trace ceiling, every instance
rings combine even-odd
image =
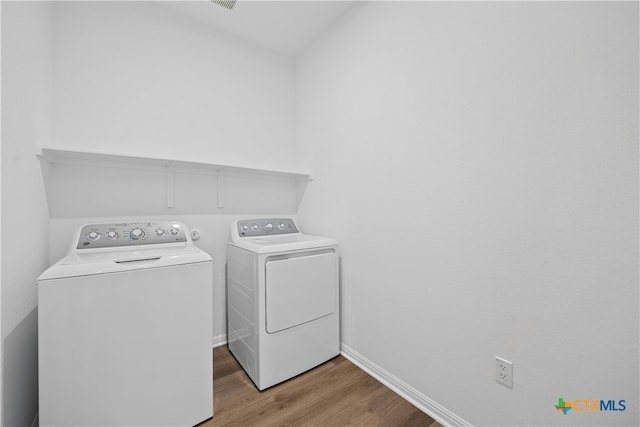
[[[238,0],[233,9],[229,10],[208,0],[196,0],[194,1],[168,1],[161,4],[190,17],[196,19],[214,27],[287,56],[294,57],[320,35],[326,31],[353,7],[358,1],[319,1],[297,0],[280,1],[260,0],[256,1]]]

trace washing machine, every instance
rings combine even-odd
[[[172,222],[136,222],[86,225],[77,231],[68,255],[45,271],[38,280],[39,426],[192,426],[213,416],[212,338],[212,257],[193,245],[185,224]]]
[[[236,221],[232,224],[227,251],[227,294],[228,348],[260,391],[308,370],[338,355],[340,351],[339,324],[338,244],[334,239],[302,234],[292,218],[269,218]]]

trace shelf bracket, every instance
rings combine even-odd
[[[167,208],[174,208],[175,177],[174,167],[176,162],[172,162],[166,166],[167,170]]]
[[[223,209],[224,207],[224,178],[223,169],[219,169],[217,172],[217,187],[218,209]]]

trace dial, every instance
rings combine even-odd
[[[133,240],[138,240],[144,237],[145,234],[143,230],[139,228],[135,228],[129,232],[129,237]]]
[[[251,225],[251,230],[253,231],[257,231],[259,227],[258,226],[258,225],[254,223],[254,224]]]
[[[157,229],[156,232],[157,236],[163,236],[165,233],[166,232],[162,229]]]
[[[107,232],[106,235],[109,240],[114,240],[118,237],[118,233],[115,231],[111,230]]]
[[[179,233],[179,229],[177,228],[171,228],[171,230],[170,231],[172,235],[177,235]]]
[[[285,224],[284,223],[281,223],[278,225],[278,229],[283,230],[285,228]]]
[[[99,239],[100,238],[100,234],[98,232],[92,231],[87,234],[87,238],[92,241],[95,241]]]
[[[246,230],[247,232],[249,228],[246,224],[241,226],[241,230],[246,232]]]
[[[263,225],[263,230],[268,232],[273,230],[273,224],[271,223],[267,223]]]

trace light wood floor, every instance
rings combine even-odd
[[[401,426],[442,427],[438,423],[420,411],[343,357],[339,356],[316,368],[285,382],[261,392],[255,387],[225,346],[214,349],[214,417],[202,423],[197,427],[236,426],[248,427],[253,426],[267,427],[272,426],[325,426],[330,427],[353,426]]]

